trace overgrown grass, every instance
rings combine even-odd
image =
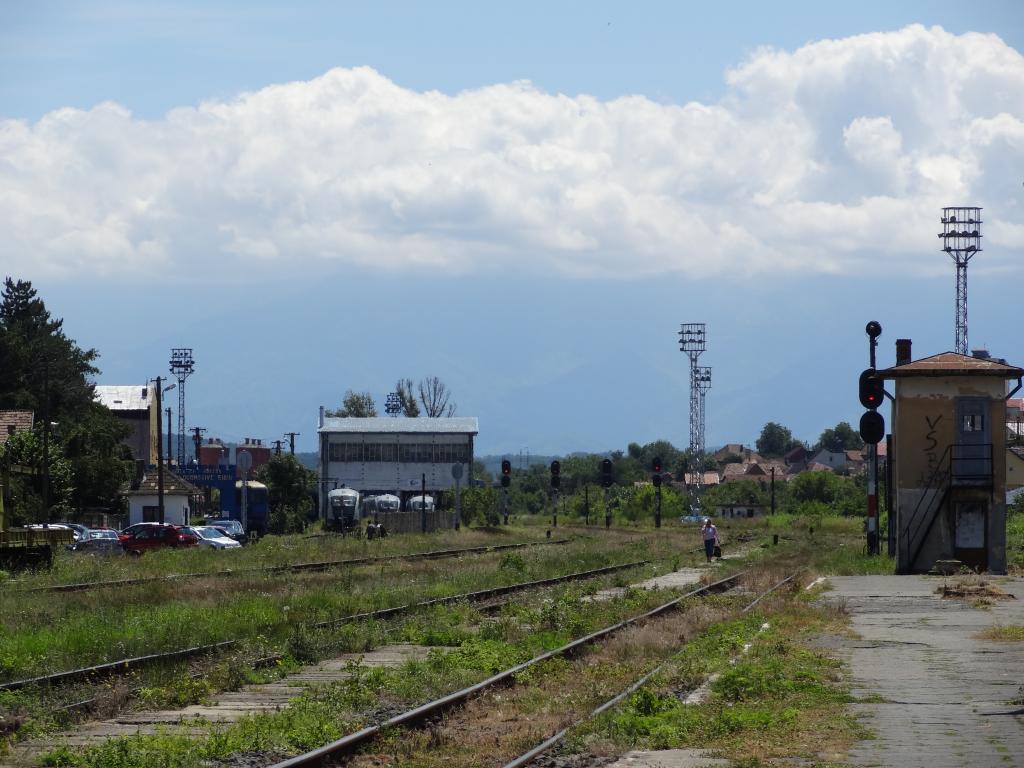
[[[974,637],[984,640],[1004,642],[1024,642],[1024,625],[995,625],[978,632]]]
[[[0,599],[0,679],[13,679],[144,654],[237,638],[267,638],[281,642],[295,633],[295,626],[366,611],[479,589],[564,574],[645,557],[651,548],[635,543],[609,550],[605,542],[584,539],[570,544],[504,553],[467,556],[452,560],[397,562],[319,573],[247,577],[158,583],[123,589],[41,595],[6,592]]]
[[[399,632],[407,634],[426,624],[451,627],[460,641],[456,649],[433,649],[423,661],[410,661],[398,668],[363,668],[354,663],[349,667],[350,677],[340,682],[307,688],[287,709],[277,713],[252,715],[230,726],[211,726],[207,737],[188,738],[170,733],[119,738],[83,750],[60,748],[47,754],[43,764],[89,768],[130,768],[155,765],[171,768],[199,766],[237,752],[297,753],[325,743],[360,727],[381,707],[406,707],[467,685],[599,627],[640,612],[666,599],[666,594],[655,591],[629,591],[620,598],[596,603],[584,599],[590,588],[573,584],[534,605],[508,606],[499,620],[486,622],[467,607],[437,608],[427,616],[406,622]],[[477,633],[469,633],[466,623],[481,626]]]
[[[854,738],[862,735],[859,725],[844,709],[850,698],[838,662],[820,651],[809,648],[802,641],[810,634],[822,630],[837,618],[822,610],[795,602],[770,617],[768,629],[758,632],[764,616],[746,616],[713,627],[688,644],[678,656],[671,672],[635,693],[621,708],[586,726],[574,740],[575,747],[583,750],[607,740],[620,749],[709,748],[737,761],[776,758],[834,759]],[[677,693],[692,689],[713,673],[720,674],[706,700],[699,704],[684,704]],[[745,642],[753,643],[749,652],[730,663]]]

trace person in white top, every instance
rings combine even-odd
[[[704,545],[707,562],[711,564],[714,551],[716,546],[720,546],[720,542],[718,532],[716,526],[712,523],[710,518],[705,518],[702,531]]]

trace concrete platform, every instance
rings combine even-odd
[[[611,764],[606,768],[713,768],[717,766],[727,766],[731,763],[727,760],[707,757],[705,751],[692,749],[674,749],[657,751],[636,751],[628,753],[615,762]]]
[[[1024,766],[1024,689],[1024,643],[977,640],[975,634],[994,625],[1024,625],[1024,579],[994,579],[1002,589],[1016,595],[1015,599],[997,602],[989,608],[975,607],[961,600],[941,598],[936,592],[944,577],[912,576],[865,576],[828,578],[831,589],[821,598],[849,609],[854,637],[822,638],[822,644],[835,649],[851,668],[855,696],[866,701],[853,707],[877,738],[854,745],[847,759],[850,764],[907,768],[987,768]]]

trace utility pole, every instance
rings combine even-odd
[[[774,465],[771,469],[771,513],[773,516],[776,512],[775,480],[775,468]]]
[[[162,390],[163,378],[159,376],[155,378],[156,388],[156,405],[158,416],[157,420],[158,478],[158,522],[162,524],[165,520],[164,493],[164,471],[163,467],[164,461],[162,431],[162,419],[160,415],[162,408]]]
[[[44,520],[48,525],[50,521],[50,487],[49,456],[49,430],[50,426],[49,405],[49,359],[44,357],[43,361],[44,371],[43,430],[43,446],[42,489]]]
[[[192,427],[193,439],[195,450],[195,460],[198,465],[200,462],[200,451],[202,443],[202,434],[206,432],[206,428],[198,427]]]
[[[290,453],[293,457],[295,454],[295,437],[300,435],[302,433],[292,432],[287,432],[283,435],[289,439]]]
[[[425,499],[426,499],[425,484],[425,472],[421,476],[421,533],[427,533],[427,513]]]
[[[275,456],[280,456],[282,450],[283,440],[280,439],[272,441],[274,448],[274,452]]]
[[[173,455],[172,444],[172,427],[171,425],[172,409],[166,407],[165,412],[167,419],[167,443],[166,454],[168,459]]]

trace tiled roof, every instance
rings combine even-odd
[[[324,417],[324,425],[317,431],[325,433],[391,433],[395,434],[408,433],[433,433],[478,434],[479,430],[477,417],[429,418],[384,417],[358,418]]]
[[[1024,369],[987,359],[972,357],[953,352],[945,352],[936,355],[878,371],[883,378],[892,379],[905,377],[928,376],[970,375],[975,376],[997,376],[1008,379],[1024,376]]]
[[[185,480],[170,470],[165,468],[163,475],[164,495],[190,496],[202,493],[196,486]],[[148,467],[137,489],[126,488],[121,491],[126,495],[158,495],[158,470],[154,467]]]
[[[144,384],[139,385],[95,385],[94,390],[94,396],[97,401],[112,411],[147,410],[150,406],[150,399],[153,394],[153,388]]]
[[[6,442],[9,435],[18,432],[29,431],[33,428],[34,416],[33,411],[25,410],[0,410],[0,445]]]

